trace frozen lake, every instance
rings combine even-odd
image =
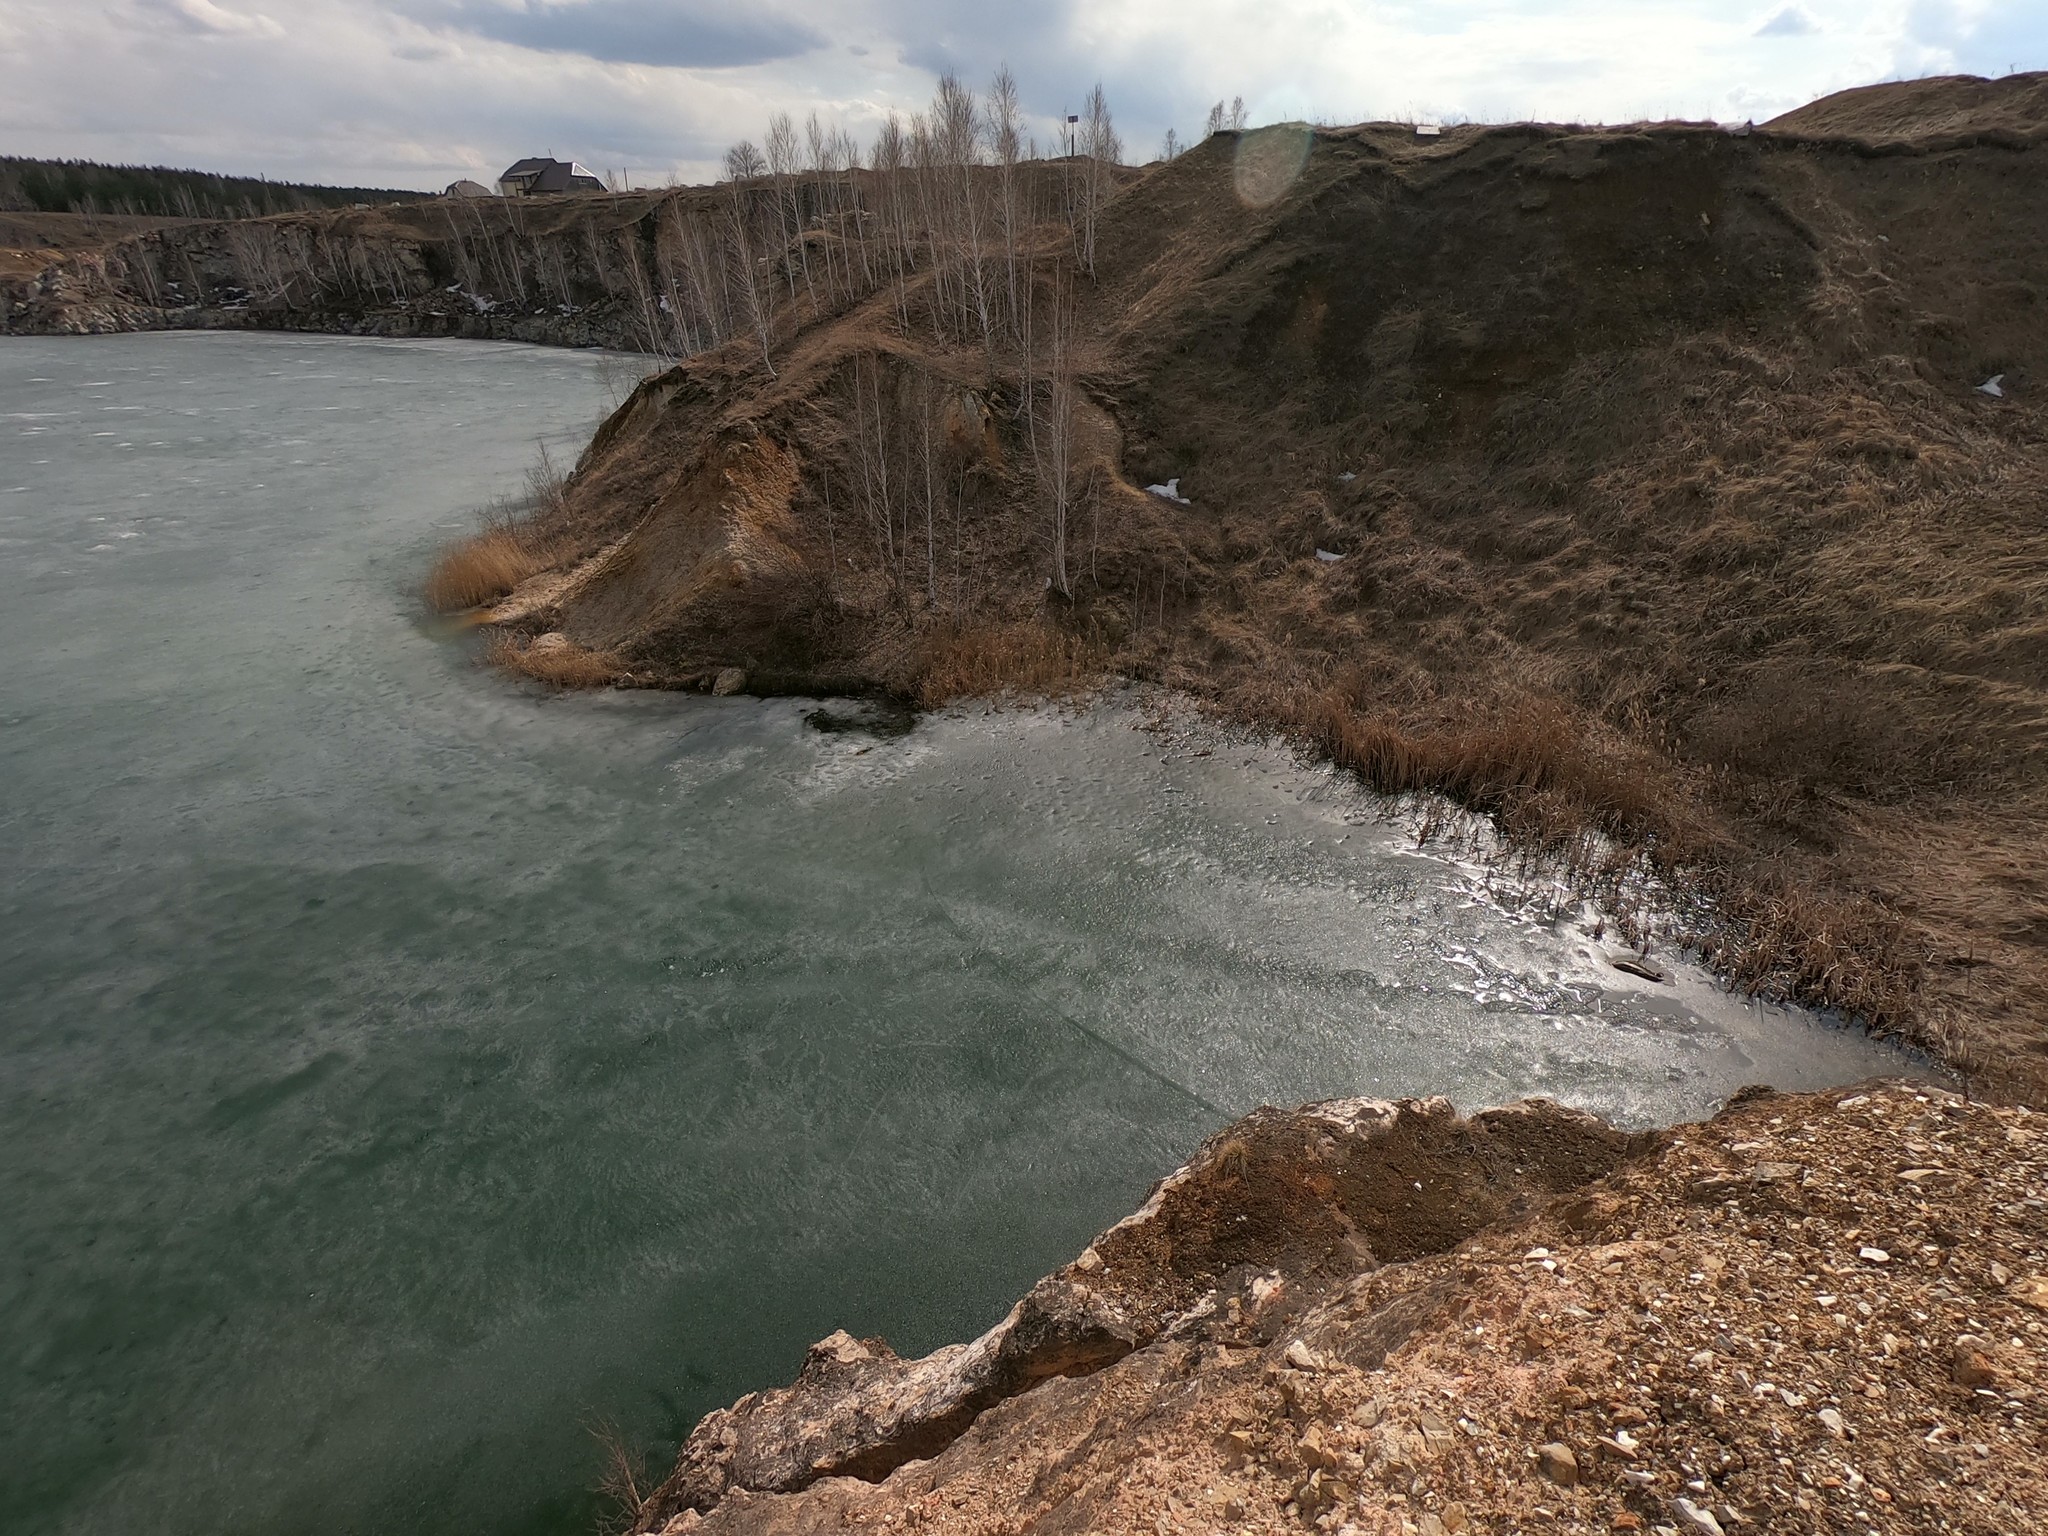
[[[1117,702],[1086,713],[957,711],[892,737],[812,728],[807,703],[649,695],[546,696],[477,669],[465,643],[434,633],[412,595],[434,548],[519,484],[540,440],[567,463],[609,402],[603,359],[499,345],[220,335],[0,341],[0,1493],[11,1532],[587,1532],[599,1419],[662,1462],[702,1411],[792,1374],[807,1343],[840,1326],[914,1352],[980,1331],[1228,1118],[1266,1101],[1442,1092],[1472,1108],[1541,1091],[1638,1124],[1703,1113],[1744,1082],[1819,1087],[1909,1065],[1856,1033],[1725,997],[1696,972],[1661,987],[1613,972],[1579,926],[1525,921],[1493,903],[1476,871],[1425,853],[1345,781],[1256,743],[1177,752]]]

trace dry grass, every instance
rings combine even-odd
[[[1696,805],[1676,771],[1641,752],[1606,743],[1597,724],[1548,699],[1531,699],[1466,718],[1407,723],[1386,714],[1361,714],[1338,693],[1289,698],[1252,711],[1384,793],[1436,793],[1491,817],[1525,876],[1533,865],[1610,907],[1631,943],[1648,937],[1645,876],[1665,892],[1700,904],[1705,930],[1696,936],[1703,959],[1735,988],[1840,1011],[1880,1031],[1901,1034],[1967,1068],[1954,1032],[1918,1006],[1921,965],[1898,915],[1869,898],[1834,896],[1758,862]]]
[[[1702,949],[1706,962],[1748,993],[1778,992],[1801,1001],[1838,1010],[1880,1031],[1900,1033],[1943,1055],[1965,1071],[1972,1065],[1945,1029],[1915,1008],[1920,970],[1899,917],[1871,900],[1831,897],[1774,873],[1742,875],[1723,872],[1699,880],[1712,897],[1716,928]]]
[[[1050,697],[1068,696],[1100,681],[1106,671],[1105,653],[1085,641],[1039,624],[1016,624],[945,629],[932,637],[918,684],[919,701],[928,707],[1013,690],[1022,694]]]
[[[1284,729],[1307,738],[1330,759],[1382,793],[1434,790],[1503,820],[1508,829],[1539,843],[1551,843],[1589,824],[1612,836],[1672,838],[1675,828],[1660,770],[1648,760],[1616,761],[1620,754],[1599,751],[1585,723],[1553,700],[1523,700],[1498,711],[1410,726],[1388,715],[1362,715],[1337,696],[1325,695],[1285,704],[1275,711]]]
[[[517,527],[498,524],[446,551],[432,569],[423,588],[426,601],[439,613],[456,613],[496,601],[509,594],[523,581],[549,567],[548,552],[536,549]]]
[[[504,598],[528,578],[552,567],[565,554],[561,533],[570,517],[566,482],[543,445],[526,473],[527,493],[523,503],[505,501],[487,510],[480,533],[446,550],[429,573],[422,592],[434,611],[445,614],[469,610]]]
[[[562,689],[585,689],[605,687],[616,683],[625,669],[619,659],[609,653],[585,649],[558,635],[541,637],[557,643],[528,642],[515,635],[500,632],[492,637],[483,657],[488,665]]]

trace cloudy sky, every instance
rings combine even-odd
[[[866,135],[886,111],[922,105],[942,70],[978,83],[1007,61],[1040,125],[1049,125],[1100,78],[1134,160],[1153,156],[1167,127],[1196,134],[1211,101],[1242,94],[1255,121],[1419,116],[1616,122],[1648,117],[1761,119],[1842,86],[1923,74],[2048,68],[2048,0],[1022,0],[131,0],[0,0],[0,153],[167,164],[343,184],[435,188],[462,174],[488,179],[518,155],[549,152],[644,180],[707,179],[725,144],[759,134],[772,111],[819,112]]]

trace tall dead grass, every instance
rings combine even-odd
[[[499,502],[485,511],[480,532],[445,551],[431,570],[422,589],[426,600],[435,611],[444,614],[466,611],[503,598],[525,580],[553,566],[561,556],[569,515],[567,483],[543,443],[525,474],[526,494],[523,499]]]
[[[1838,1010],[1878,1030],[1902,1034],[1967,1070],[1971,1063],[1959,1057],[1958,1043],[1938,1021],[1915,1010],[1919,966],[1909,947],[1905,926],[1897,916],[1869,899],[1846,899],[1807,889],[1779,872],[1746,873],[1724,868],[1705,877],[1717,925],[1701,945],[1704,961],[1747,993],[1776,992],[1814,1005]]]
[[[423,587],[426,600],[437,613],[457,613],[499,600],[550,564],[546,550],[535,548],[527,534],[514,525],[500,523],[445,551],[431,570]]]
[[[1336,693],[1285,699],[1266,709],[1290,735],[1300,738],[1384,794],[1433,790],[1502,821],[1504,830],[1524,841],[1557,846],[1584,827],[1637,841],[1651,836],[1669,844],[1690,834],[1672,814],[1668,785],[1654,763],[1596,747],[1584,723],[1554,701],[1530,700],[1493,712],[1423,723],[1407,723],[1387,714],[1363,714]]]
[[[1014,624],[948,628],[931,637],[918,684],[919,702],[933,708],[962,699],[985,697],[1008,690],[1045,697],[1063,697],[1092,685],[1103,677],[1107,661],[1104,652],[1081,639],[1038,624]]]

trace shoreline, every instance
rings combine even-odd
[[[520,343],[583,351],[593,350],[640,356],[614,326],[570,316],[532,315],[467,315],[397,312],[317,312],[220,308],[154,309],[132,305],[89,307],[82,314],[66,312],[62,326],[0,329],[0,339],[9,335],[50,338],[179,332],[244,332],[410,340],[464,340]]]

